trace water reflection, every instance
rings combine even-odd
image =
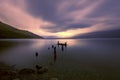
[[[8,63],[9,64],[13,64],[11,65],[17,64],[17,67],[34,67],[32,66],[38,64],[42,65],[46,65],[53,60],[54,64],[55,63],[57,59],[58,64],[60,62],[64,59],[65,60],[69,58],[72,60],[74,59],[73,63],[75,60],[80,60],[84,62],[89,59],[93,60],[94,59],[99,60],[97,59],[103,60],[107,59],[111,60],[112,58],[116,58],[113,60],[119,59],[117,58],[120,52],[119,48],[120,46],[119,44],[118,46],[119,40],[98,40],[92,39],[94,40],[84,39],[78,39],[74,40],[64,39],[62,40],[14,40],[1,41],[0,40],[1,48],[4,47],[5,49],[4,53],[0,48],[1,55],[0,53],[0,60]],[[39,53],[39,57],[37,53],[36,56],[38,57],[37,59],[34,57],[36,52]],[[65,53],[66,54],[61,54],[61,53]],[[68,47],[68,51],[67,49]],[[114,56],[113,54],[114,52]],[[8,46],[10,47],[7,47]],[[54,59],[51,59],[52,58]]]
[[[54,63],[55,63],[57,58],[57,54],[56,47],[52,48],[54,49]]]
[[[63,43],[60,43],[59,40],[57,44],[59,48],[59,46],[61,46],[61,50],[64,51],[64,46],[66,49],[67,45],[67,42]]]
[[[39,49],[43,47],[48,44],[50,43],[46,42],[45,44],[44,40],[35,39],[34,41],[34,39],[30,42],[32,43],[31,46],[32,48],[36,49],[40,48]]]
[[[59,40],[61,39],[57,39],[53,40],[24,40],[4,41],[0,41],[0,48],[5,47],[4,51],[1,51],[1,48],[0,51],[0,60],[9,64],[12,65],[16,64],[16,68],[35,68],[35,65],[38,69],[41,66],[46,66],[51,69],[48,72],[48,74],[50,74],[54,73],[54,75],[59,76],[56,74],[59,74],[63,76],[62,74],[67,74],[65,75],[66,77],[68,73],[70,78],[74,72],[74,75],[78,75],[77,78],[79,80],[79,75],[80,77],[82,73],[82,72],[86,74],[96,74],[97,73],[102,75],[106,75],[106,74],[110,76],[117,75],[120,73],[120,48],[120,39],[73,39],[75,40],[69,39],[65,39]],[[54,65],[49,65],[51,63]],[[115,74],[112,73],[117,73]]]
[[[52,45],[54,44],[52,44],[51,48],[53,51],[53,57],[54,63],[55,63],[57,59],[57,55],[59,54],[59,49],[63,52],[66,47],[67,49],[67,42],[63,43],[60,43],[58,40],[57,44]],[[50,48],[51,47],[48,47],[48,51]],[[56,47],[57,46],[59,47]],[[57,50],[57,48],[58,48],[58,49]]]

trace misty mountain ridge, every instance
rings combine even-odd
[[[73,38],[120,38],[120,29],[116,29],[118,30],[112,30],[104,31],[100,31],[88,33],[81,35],[74,36]]]

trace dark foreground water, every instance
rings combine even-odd
[[[21,39],[19,40],[0,40],[0,62],[3,62],[9,65],[15,65],[15,68],[19,69],[26,68],[32,68],[34,69],[36,64],[43,66],[48,68],[48,72],[41,76],[50,77],[55,77],[59,79],[57,80],[120,80],[120,39],[57,39],[51,39],[53,40],[47,39],[37,39],[27,40]],[[67,42],[67,46],[62,48],[62,47],[57,45],[57,42],[59,41],[62,43]],[[55,52],[52,47],[52,45],[56,46],[56,53],[53,52]],[[38,52],[38,57],[35,56],[35,53]]]

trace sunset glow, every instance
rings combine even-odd
[[[1,21],[10,25],[16,28],[29,31],[41,36],[48,37],[57,37],[66,38],[78,35],[82,35],[82,34],[94,32],[99,31],[109,30],[116,29],[120,29],[120,23],[119,25],[120,17],[119,19],[120,13],[120,9],[119,5],[120,1],[116,0],[115,1],[111,0],[91,0],[93,1],[87,0],[59,0],[55,1],[51,0],[52,1],[46,0],[43,1],[39,0],[35,0],[37,1],[31,0],[0,0],[0,21]]]

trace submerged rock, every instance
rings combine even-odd
[[[12,79],[15,80],[21,80],[18,78],[14,78],[16,79]]]
[[[48,69],[42,66],[36,65],[35,68],[36,66],[36,71],[38,74],[42,74],[48,71]]]
[[[1,70],[0,72],[0,76],[7,76],[8,75],[13,76],[17,75],[17,72],[16,71],[8,70]]]
[[[35,72],[35,70],[31,69],[26,68],[22,69],[17,73],[22,74],[34,74]]]
[[[58,78],[50,78],[50,80],[58,80]]]
[[[34,66],[36,67],[36,70],[42,69],[43,67],[38,65]]]
[[[37,71],[38,74],[42,74],[48,71],[48,69],[46,68],[42,68],[38,70]]]

